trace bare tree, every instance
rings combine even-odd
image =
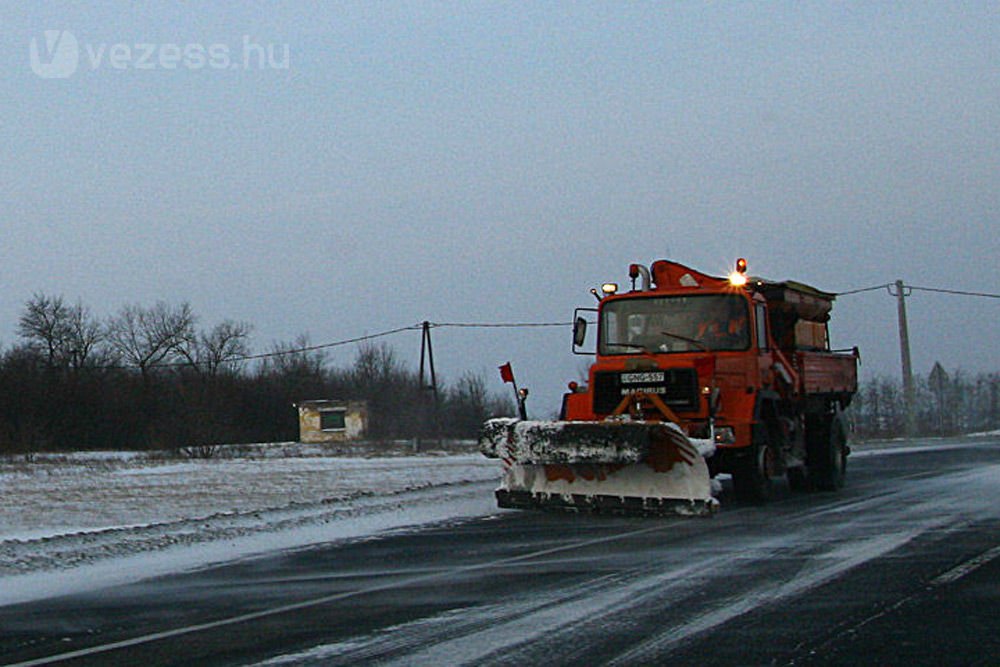
[[[18,324],[18,334],[27,341],[29,348],[42,352],[50,366],[58,365],[60,357],[64,357],[69,328],[68,317],[68,309],[61,296],[53,297],[38,293],[27,302]]]
[[[100,324],[80,302],[74,305],[67,305],[61,296],[57,297],[36,294],[26,304],[18,325],[19,333],[31,349],[42,353],[50,367],[69,368],[75,370],[85,367],[92,362],[98,347],[104,340],[104,332]]]
[[[136,305],[127,305],[108,322],[107,329],[107,339],[112,348],[119,353],[125,362],[137,367],[145,379],[152,367],[166,362],[181,349],[190,345],[195,336],[194,326],[196,319],[189,304],[185,302],[175,307],[161,301],[149,309]]]
[[[185,340],[177,347],[177,351],[199,374],[215,377],[225,370],[235,370],[240,361],[250,355],[248,340],[253,327],[249,323],[225,320],[208,331]]]
[[[261,375],[291,377],[322,377],[326,371],[327,358],[324,351],[313,348],[308,334],[300,334],[293,342],[273,342],[269,355],[263,361],[260,368]]]
[[[71,369],[81,369],[91,366],[100,355],[102,345],[106,340],[105,330],[99,321],[91,315],[90,310],[79,302],[68,309],[68,320],[67,343],[68,363]]]
[[[356,387],[363,392],[377,391],[385,388],[400,376],[405,374],[402,364],[398,361],[394,348],[384,343],[361,343],[358,348],[352,371],[352,380]]]

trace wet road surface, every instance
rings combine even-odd
[[[467,664],[486,665],[567,664],[674,665],[999,664],[1000,651],[1000,440],[978,439],[929,450],[851,457],[847,487],[840,493],[792,494],[783,489],[769,506],[745,505],[724,496],[722,513],[711,519],[648,519],[504,511],[484,517],[323,546],[67,597],[0,607],[0,664],[244,665],[251,664]]]

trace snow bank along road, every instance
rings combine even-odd
[[[722,513],[710,520],[639,519],[500,511],[488,507],[492,482],[473,481],[398,494],[400,512],[437,497],[429,506],[462,510],[454,517],[413,517],[413,526],[377,532],[348,531],[330,542],[181,573],[0,607],[0,664],[352,664],[368,662],[392,664],[995,664],[1000,652],[1000,511],[1000,440],[994,438],[861,453],[852,458],[848,487],[841,494],[785,494],[765,508],[724,501]]]
[[[497,479],[497,465],[478,454],[365,458],[334,457],[308,445],[241,447],[239,455],[209,460],[163,461],[117,453],[76,455],[30,465],[10,463],[0,465],[0,605],[133,580],[254,554],[372,533],[389,528],[490,512],[489,494],[462,492],[463,484]]]

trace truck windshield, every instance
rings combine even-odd
[[[750,344],[747,299],[740,295],[710,294],[709,295],[638,297],[609,301],[602,308],[600,320],[599,354],[606,355],[689,352],[701,350],[726,351],[747,349]]]

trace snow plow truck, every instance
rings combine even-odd
[[[748,276],[746,261],[740,258],[729,277],[713,277],[667,259],[629,267],[631,290],[621,292],[613,282],[591,291],[599,300],[596,308],[577,308],[573,326],[573,352],[583,354],[589,324],[597,324],[596,361],[590,366],[586,386],[570,381],[559,420],[491,419],[484,424],[479,441],[482,453],[503,462],[503,477],[495,496],[501,508],[555,508],[631,514],[710,514],[718,508],[716,475],[730,474],[737,498],[764,502],[772,496],[775,479],[785,475],[792,490],[838,490],[844,483],[849,449],[843,412],[857,389],[858,349],[831,351],[828,323],[835,296],[798,282],[779,282]]]

